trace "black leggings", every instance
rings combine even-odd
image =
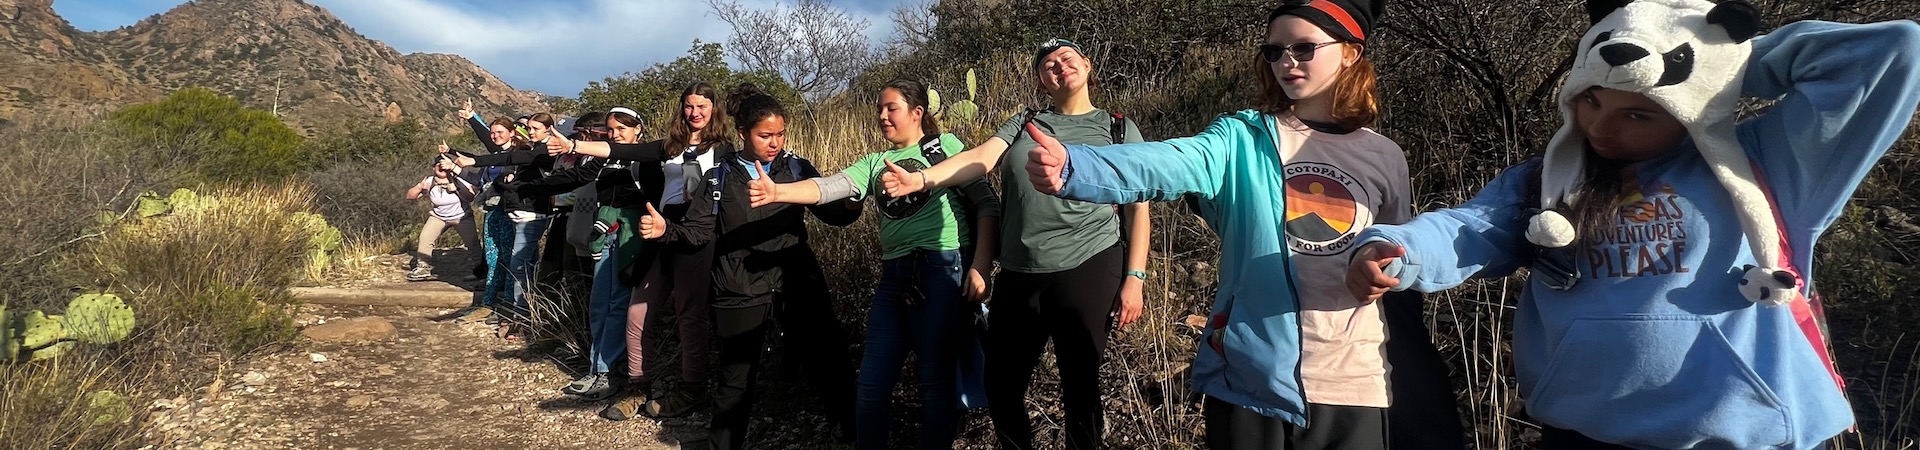
[[[1034,434],[1025,405],[1026,393],[1048,339],[1053,340],[1059,372],[1065,418],[1065,449],[1090,449],[1102,447],[1103,415],[1099,371],[1124,271],[1124,253],[1119,245],[1098,253],[1074,269],[1038,275],[1004,270],[998,275],[989,312],[989,328],[986,341],[986,386],[990,413],[1001,450],[1034,449]]]
[[[1207,447],[1211,450],[1284,450],[1301,449],[1324,450],[1388,450],[1388,414],[1386,409],[1370,407],[1307,404],[1307,413],[1311,423],[1308,427],[1297,427],[1285,420],[1261,415],[1253,411],[1209,396],[1203,404]]]
[[[1389,434],[1393,450],[1458,450],[1465,447],[1462,438],[1464,432],[1445,359],[1433,344],[1430,333],[1424,322],[1424,297],[1418,291],[1389,292],[1380,301],[1389,340],[1385,343],[1385,353],[1390,366],[1389,381],[1392,402],[1389,408]]]
[[[1541,430],[1541,437],[1537,444],[1537,448],[1548,450],[1626,450],[1631,448],[1625,446],[1607,443],[1595,440],[1575,431],[1556,428],[1544,425]]]

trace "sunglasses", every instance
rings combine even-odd
[[[1324,47],[1341,43],[1337,41],[1324,43],[1299,43],[1283,46],[1271,44],[1262,44],[1259,48],[1262,58],[1269,63],[1277,63],[1290,54],[1296,62],[1306,62],[1312,60],[1317,50]]]

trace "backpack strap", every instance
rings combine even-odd
[[[1112,144],[1120,144],[1125,142],[1127,118],[1123,114],[1109,112],[1111,116],[1110,139]]]
[[[711,213],[717,217],[720,211],[720,204],[725,183],[725,175],[729,170],[726,162],[722,162],[715,165],[714,176],[709,178],[711,205]],[[721,157],[716,154],[716,158]]]
[[[948,156],[942,145],[941,133],[936,135],[924,136],[919,143],[922,155],[927,161],[929,166],[936,165],[944,161]]]

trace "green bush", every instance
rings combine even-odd
[[[208,183],[249,183],[284,179],[298,171],[305,163],[300,148],[302,137],[269,112],[245,107],[238,101],[205,88],[189,88],[177,91],[162,100],[134,105],[116,111],[109,116],[109,124],[132,134],[142,145],[126,148],[133,152],[157,151],[191,162],[193,181]]]
[[[776,74],[733,71],[726,63],[721,44],[705,43],[695,40],[687,55],[665,64],[657,63],[637,74],[629,73],[591,83],[579,95],[580,108],[587,111],[604,111],[616,106],[626,106],[642,114],[649,125],[647,132],[656,137],[664,136],[663,129],[653,124],[664,124],[678,108],[681,92],[693,82],[704,81],[714,86],[720,96],[715,107],[716,113],[723,111],[725,98],[738,84],[750,82],[781,100],[791,113],[802,113],[805,104],[800,95]]]

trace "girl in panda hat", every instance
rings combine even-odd
[[[1851,426],[1853,417],[1831,359],[1809,277],[1816,238],[1837,218],[1853,190],[1908,125],[1920,100],[1920,26],[1908,20],[1862,25],[1801,21],[1756,38],[1760,21],[1755,8],[1740,0],[1596,0],[1589,2],[1592,21],[1557,103],[1566,121],[1540,158],[1512,167],[1464,205],[1420,215],[1405,225],[1374,227],[1349,267],[1348,284],[1358,298],[1375,298],[1389,290],[1439,291],[1474,277],[1500,277],[1527,266],[1531,275],[1518,308],[1513,341],[1515,372],[1530,415],[1545,426],[1542,448],[1814,448]],[[1735,121],[1742,97],[1777,101],[1751,120]]]
[[[1411,218],[1410,185],[1404,153],[1393,141],[1369,129],[1379,115],[1374,68],[1365,51],[1383,0],[1288,0],[1266,15],[1264,42],[1249,56],[1262,88],[1253,108],[1221,117],[1196,136],[1157,142],[1106,146],[1064,145],[1035,126],[1026,129],[1036,143],[1025,166],[1036,190],[1071,200],[1105,203],[1175,200],[1193,194],[1200,214],[1222,239],[1220,286],[1193,364],[1193,390],[1203,395],[1209,449],[1386,449],[1390,434],[1422,430],[1394,443],[1396,448],[1460,448],[1457,415],[1439,358],[1419,320],[1423,306],[1418,295],[1378,302],[1352,298],[1342,281],[1359,233],[1373,223],[1399,223]],[[1389,335],[1407,345],[1432,366],[1400,365],[1389,345]],[[1389,420],[1389,414],[1414,405],[1433,406],[1403,421]],[[1398,395],[1402,386],[1430,386],[1409,396]],[[1407,328],[1395,327],[1393,317],[1410,317]]]

